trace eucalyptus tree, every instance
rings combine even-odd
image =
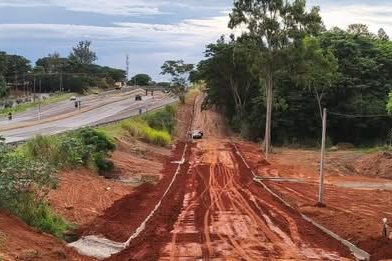
[[[191,71],[193,70],[194,66],[193,64],[187,64],[182,60],[167,60],[161,67],[161,75],[170,75],[172,78],[172,83],[170,87],[172,93],[179,97],[182,103],[186,102],[185,101],[185,93],[187,84],[189,80],[189,76]]]
[[[230,15],[229,28],[244,27],[247,29],[244,34],[255,42],[260,53],[259,63],[260,76],[264,81],[266,92],[266,122],[264,144],[267,158],[270,150],[271,142],[272,115],[274,76],[281,68],[287,64],[285,57],[287,49],[300,43],[308,35],[317,35],[323,28],[322,21],[320,16],[318,7],[314,7],[306,11],[306,0],[297,0],[291,1],[285,0],[235,0],[233,9]]]

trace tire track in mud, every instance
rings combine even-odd
[[[111,260],[187,260],[201,259],[205,260],[218,259],[247,260],[345,260],[340,258],[351,255],[336,242],[313,227],[273,198],[268,193],[254,183],[248,169],[239,159],[235,152],[228,142],[204,140],[195,144],[198,148],[192,148],[188,170],[182,174],[174,185],[167,200],[163,201],[161,208],[148,225],[145,231],[133,242],[129,248]]]

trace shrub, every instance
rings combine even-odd
[[[173,133],[175,129],[176,119],[176,107],[174,106],[170,106],[168,105],[163,109],[150,113],[144,116],[143,118],[148,124],[151,127],[158,130],[165,130],[169,132],[169,133]]]
[[[103,173],[111,171],[114,169],[114,165],[112,161],[106,159],[106,155],[103,153],[102,152],[94,154],[94,163],[97,168],[97,169],[100,174],[105,174]]]
[[[54,137],[44,136],[39,135],[34,138],[26,142],[24,146],[21,147],[22,150],[24,150],[25,156],[29,157],[29,158],[45,160],[52,162],[56,158],[58,149],[59,142],[58,142],[57,138]],[[57,164],[52,164],[55,165]]]
[[[69,167],[81,165],[85,164],[88,160],[89,154],[89,149],[83,144],[82,140],[74,135],[68,135],[61,138],[57,153],[59,160],[57,161],[61,163],[57,165],[60,167]]]
[[[82,142],[87,146],[91,147],[91,149],[95,152],[104,152],[106,153],[115,149],[115,145],[111,139],[103,132],[91,128],[87,128],[79,131],[76,135],[81,138]]]
[[[42,201],[38,201],[29,193],[23,193],[18,195],[12,199],[5,202],[0,200],[0,205],[4,207],[12,214],[19,217],[27,224],[44,232],[49,233],[57,237],[63,238],[66,233],[70,228],[70,224],[61,217],[55,214],[48,204]]]

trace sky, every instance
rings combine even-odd
[[[92,47],[97,54],[98,58],[97,64],[111,66],[116,68],[125,69],[126,54],[130,56],[130,75],[141,73],[148,73],[157,81],[166,79],[160,75],[160,67],[165,60],[182,59],[188,63],[198,63],[203,57],[206,44],[214,42],[223,34],[231,33],[227,26],[229,20],[228,16],[233,4],[233,0],[0,0],[0,51],[21,55],[31,60],[33,65],[38,58],[46,56],[50,53],[57,52],[66,57],[79,40],[92,40]],[[317,5],[321,7],[321,14],[327,29],[336,26],[344,29],[351,23],[363,23],[369,25],[371,31],[376,32],[380,27],[384,28],[388,35],[392,36],[392,0],[308,0],[308,6]]]

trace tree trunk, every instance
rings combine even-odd
[[[267,160],[268,158],[270,153],[271,145],[271,136],[272,118],[272,114],[273,94],[273,83],[272,74],[271,72],[267,74],[266,89],[266,116],[265,137],[264,141],[265,149],[265,154]]]

